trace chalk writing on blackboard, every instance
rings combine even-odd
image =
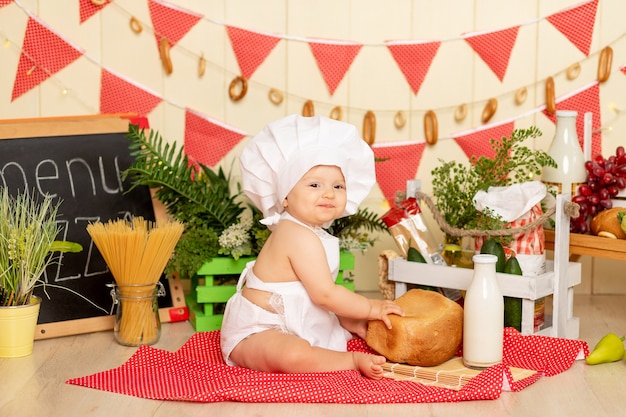
[[[8,188],[11,194],[26,190],[36,195],[48,194],[61,201],[58,220],[62,230],[57,239],[78,242],[83,246],[83,252],[60,254],[59,262],[50,266],[42,279],[47,285],[36,288],[36,294],[43,299],[38,323],[62,321],[111,314],[113,302],[108,285],[114,281],[106,264],[86,231],[86,226],[91,222],[138,216],[154,221],[154,212],[149,190],[143,186],[131,189],[130,184],[123,182],[121,173],[132,164],[127,136],[123,133],[116,133],[9,139],[0,140],[0,185]],[[172,303],[166,297],[159,300],[165,306]]]

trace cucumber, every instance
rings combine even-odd
[[[496,272],[503,272],[506,264],[506,256],[503,248],[501,244],[493,238],[489,237],[483,243],[480,253],[483,254],[489,254],[496,255],[498,259],[496,265]]]
[[[522,312],[522,302],[521,298],[517,298],[504,296],[504,327],[512,327],[521,332]],[[522,271],[517,258],[511,257],[506,263],[503,272],[509,274],[518,275],[522,275]]]
[[[421,253],[417,249],[413,247],[409,247],[407,251],[407,261],[414,262],[423,263],[427,263],[425,259]],[[438,288],[430,286],[422,285],[416,285],[413,287],[409,287],[412,288],[421,289],[430,291],[439,292]]]
[[[512,256],[506,263],[504,268],[502,272],[515,275],[523,275],[521,267],[516,257]]]
[[[407,261],[423,263],[427,263],[425,259],[421,253],[415,248],[413,247],[409,247],[407,251]]]

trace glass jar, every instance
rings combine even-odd
[[[157,297],[166,295],[162,282],[154,284],[132,284],[120,285],[112,284],[111,295],[113,299],[113,303],[116,308],[115,315],[114,333],[116,341],[121,345],[128,346],[150,345],[156,343],[159,339],[161,331],[161,324],[159,314]]]
[[[457,267],[471,269],[473,268],[472,258],[473,254],[463,249],[462,242],[462,238],[457,236],[445,235],[443,247],[442,256],[446,264],[451,267]]]
[[[444,237],[444,242],[441,256],[443,264],[452,267],[466,268],[470,269],[473,267],[471,259],[468,258],[461,245],[462,241],[461,237],[446,235]],[[448,298],[456,302],[463,307],[464,304],[464,298],[465,292],[457,289],[446,288],[442,288],[442,293]]]

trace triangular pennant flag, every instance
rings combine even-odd
[[[623,65],[619,68],[622,73],[626,75],[626,65]]]
[[[280,37],[272,36],[246,30],[231,26],[226,26],[227,32],[241,72],[242,76],[247,79],[251,77],[260,64],[262,64],[269,54],[281,39]]]
[[[466,41],[496,75],[500,81],[503,81],[508,65],[511,53],[516,41],[519,30],[519,26],[515,26],[507,29],[465,37]]]
[[[371,147],[375,156],[378,160],[375,164],[377,182],[384,196],[390,205],[394,205],[396,191],[406,191],[406,181],[415,178],[426,145],[425,141],[420,143],[414,143],[395,145],[380,145],[376,144]]]
[[[466,134],[455,136],[454,137],[455,142],[459,145],[470,160],[473,156],[477,158],[484,156],[488,158],[492,158],[495,156],[495,152],[491,147],[490,141],[493,139],[500,142],[502,137],[509,137],[515,128],[514,122],[510,122],[496,126],[483,129]]]
[[[440,46],[441,42],[414,43],[408,43],[397,41],[387,42],[387,47],[401,70],[415,95],[417,94],[435,56]]]
[[[192,164],[200,163],[204,165],[212,167],[218,164],[224,157],[229,152],[246,136],[246,134],[212,119],[186,109],[185,121],[184,150]]]
[[[29,17],[14,83],[12,95],[12,101],[50,77],[83,55],[82,51],[71,45],[58,35],[47,28],[33,17]]]
[[[139,129],[148,129],[150,128],[149,123],[149,119],[148,121],[147,117],[139,116],[131,115],[133,116],[122,116],[122,118],[128,119],[130,124],[137,125]]]
[[[558,30],[564,35],[583,53],[588,57],[593,33],[598,2],[598,0],[593,0],[579,6],[559,12],[547,17],[547,20]]]
[[[149,0],[148,4],[152,23],[158,47],[162,38],[166,38],[171,48],[202,18],[202,15],[162,1],[156,0]]]
[[[94,4],[94,2],[90,0],[79,0],[80,21],[80,25],[81,24],[95,14],[111,3],[111,0],[105,0],[103,4],[99,5]]]
[[[361,44],[349,43],[341,43],[337,42],[331,43],[310,41],[309,43],[312,53],[323,76],[331,95],[333,95],[337,87],[345,75],[362,46]]]
[[[140,87],[104,69],[103,68],[101,75],[100,112],[105,114],[116,113],[135,113],[140,116],[146,116],[163,100],[155,94],[151,93]]]
[[[582,149],[584,142],[584,114],[587,112],[592,112],[592,129],[592,133],[591,156],[592,160],[596,155],[602,155],[602,133],[600,127],[602,126],[601,117],[599,91],[600,93],[599,83],[595,82],[590,86],[583,88],[581,91],[577,92],[566,98],[557,100],[556,106],[557,110],[573,110],[578,112],[576,122],[577,135]],[[556,123],[556,116],[550,114],[544,109],[543,113],[554,123]]]

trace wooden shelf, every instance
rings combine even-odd
[[[591,235],[586,235],[574,233],[570,233],[569,238],[569,251],[570,255],[583,255],[624,261],[626,258],[626,240],[613,239]],[[555,235],[555,230],[544,230],[545,236],[545,241],[546,249],[554,251]]]

